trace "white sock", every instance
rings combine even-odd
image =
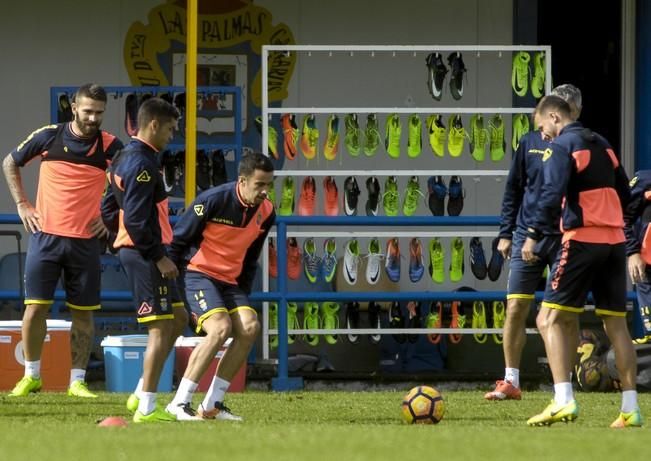
[[[27,376],[35,378],[40,378],[41,365],[41,361],[39,360],[35,360],[37,361],[25,361],[25,376]]]
[[[156,403],[156,392],[145,392],[141,391],[139,397],[139,403],[138,410],[142,415],[147,415],[154,411]]]
[[[554,384],[554,400],[556,404],[561,405],[565,405],[569,403],[574,399],[573,394],[573,390],[571,382],[561,382],[563,383]]]
[[[181,404],[190,403],[192,400],[193,395],[197,388],[198,384],[186,378],[182,378],[180,382],[176,393],[174,398],[171,403],[172,406],[177,406]]]
[[[70,379],[70,384],[71,384],[75,381],[80,381],[84,382],[85,380],[86,370],[82,369],[77,369],[73,368],[72,370],[71,368]]]
[[[134,393],[139,399],[142,392],[143,386],[143,378],[141,377],[138,382],[135,391],[134,389]]]
[[[224,380],[216,376],[215,376],[212,381],[211,385],[202,403],[203,408],[207,410],[214,408],[216,402],[223,402],[225,394],[228,389],[230,382]]]
[[[505,381],[509,381],[514,387],[518,388],[520,387],[519,376],[519,369],[515,368],[505,368]]]
[[[637,400],[637,390],[628,390],[626,391],[622,391],[622,401],[621,412],[628,413],[633,411],[639,408]]]

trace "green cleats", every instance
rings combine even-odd
[[[270,155],[277,159],[279,158],[278,149],[278,134],[275,128],[269,124],[267,132],[268,148],[268,155]],[[258,116],[254,119],[258,129],[260,133],[262,130],[262,116]]]
[[[315,330],[320,328],[319,323],[319,304],[316,302],[306,302],[304,305],[304,329],[308,330]],[[315,334],[306,334],[304,339],[306,343],[312,346],[316,346],[319,341],[319,336]]]
[[[506,311],[504,302],[500,301],[493,301],[492,305],[493,319],[493,328],[503,328],[505,323],[506,315]],[[496,344],[503,344],[503,334],[493,334],[493,339]]]
[[[295,190],[295,185],[293,177],[286,176],[283,181],[282,192],[280,204],[278,208],[278,214],[282,216],[291,216],[294,210]]]
[[[447,134],[446,129],[441,119],[441,115],[429,115],[426,122],[428,129],[428,136],[430,145],[434,154],[439,157],[444,157],[445,149],[445,145]]]
[[[532,95],[536,98],[541,98],[544,94],[544,88],[546,75],[545,60],[545,51],[539,51],[534,54],[533,61],[533,76],[531,80],[531,91]]]
[[[548,426],[557,422],[570,422],[576,420],[579,413],[577,401],[573,400],[567,404],[563,405],[558,405],[552,400],[550,404],[539,414],[532,417],[527,421],[527,425],[532,426]]]
[[[300,325],[297,316],[298,306],[296,302],[287,302],[287,326],[288,330],[296,329],[300,329]],[[288,344],[293,344],[297,336],[293,334],[288,334]]]
[[[364,152],[366,156],[371,156],[375,154],[380,143],[379,125],[378,123],[376,114],[368,114],[367,118],[367,122],[364,134],[365,134]]]
[[[348,114],[345,118],[345,137],[344,142],[346,147],[348,151],[351,156],[358,156],[360,152],[360,131],[358,123],[357,114]]]
[[[389,156],[393,158],[399,158],[400,154],[401,123],[399,116],[396,114],[390,114],[387,118],[385,130],[385,148]]]
[[[276,198],[275,185],[272,183],[267,191],[267,198],[274,206],[275,208],[276,202]]]
[[[275,302],[270,302],[268,310],[269,310],[269,319],[268,321],[269,325],[269,329],[274,330],[278,330],[278,304]],[[277,348],[279,340],[278,339],[278,334],[274,335],[269,335],[269,346],[272,348]]]
[[[336,157],[338,152],[339,138],[339,119],[337,115],[332,114],[328,117],[327,124],[327,134],[325,143],[324,148],[324,156],[326,160],[334,160]]]
[[[429,251],[430,261],[429,270],[432,280],[436,283],[443,283],[445,278],[444,273],[444,258],[443,249],[439,238],[436,237],[429,241]]]
[[[424,194],[420,190],[418,178],[417,176],[412,176],[409,181],[407,187],[403,204],[403,212],[405,216],[412,216],[417,211],[420,197],[424,198]]]
[[[461,116],[457,114],[450,116],[448,123],[448,151],[451,157],[458,157],[462,154],[464,146],[464,139],[468,136],[463,126]]]
[[[176,416],[168,412],[164,409],[156,407],[150,414],[144,415],[138,410],[134,413],[133,420],[134,423],[149,423],[172,422],[176,422],[177,420]]]
[[[512,72],[512,86],[515,93],[521,97],[525,96],[528,89],[529,76],[530,70],[529,66],[530,60],[530,56],[528,52],[522,51],[516,52],[513,57]]]
[[[488,131],[484,126],[484,117],[480,114],[474,114],[470,120],[470,127],[469,146],[471,155],[475,161],[481,162],[485,160],[486,146],[488,139]]]
[[[126,402],[126,409],[132,414],[136,412],[138,408],[139,404],[139,400],[138,396],[134,393],[133,393],[131,394],[130,394]]]
[[[399,196],[397,181],[396,176],[391,176],[386,179],[385,185],[385,191],[383,195],[383,205],[384,211],[386,216],[397,216],[398,212]]]
[[[7,395],[10,397],[24,397],[31,393],[36,393],[40,391],[42,387],[42,379],[29,376],[24,376],[15,386],[12,391]]]
[[[413,158],[417,157],[421,154],[422,146],[422,138],[421,134],[422,130],[422,122],[417,114],[412,114],[408,120],[408,138],[407,153],[409,157]]]
[[[93,399],[98,397],[97,395],[89,391],[88,386],[86,382],[77,380],[72,383],[69,387],[67,391],[67,395],[71,397],[85,398],[89,398]]]
[[[485,306],[483,301],[474,301],[472,309],[473,313],[472,320],[471,324],[473,329],[484,329],[488,327],[487,324]],[[483,333],[476,333],[473,335],[476,342],[482,344],[487,341],[487,334]]]
[[[490,152],[491,160],[495,162],[502,160],[505,154],[506,147],[504,133],[504,123],[501,114],[496,114],[489,120],[490,146]]]
[[[644,422],[641,414],[639,408],[631,412],[625,413],[621,412],[617,419],[610,425],[610,428],[614,428],[641,427],[643,426]]]
[[[513,118],[512,127],[512,147],[514,152],[516,151],[519,145],[519,142],[522,137],[523,136],[530,131],[530,127],[529,118],[526,114],[514,114]]]
[[[453,282],[458,282],[462,279],[464,271],[464,247],[462,238],[457,237],[452,240],[451,245],[451,260],[449,268],[450,274],[450,280]]]
[[[339,329],[339,319],[338,314],[340,307],[338,303],[334,302],[324,302],[321,307],[322,317],[322,329]],[[338,339],[337,335],[329,334],[325,334],[324,338],[327,343],[332,345],[337,343]]]

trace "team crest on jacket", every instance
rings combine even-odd
[[[196,215],[201,217],[204,213],[204,207],[202,204],[198,204],[193,206],[193,208]]]
[[[629,187],[632,188],[636,184],[638,180],[638,176],[634,176],[630,181],[629,183]]]
[[[552,155],[553,151],[551,148],[546,148],[543,154],[542,161],[544,162],[548,160]]]

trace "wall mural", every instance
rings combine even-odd
[[[244,146],[259,150],[261,145],[261,137],[255,126],[254,119],[261,114],[261,50],[263,44],[295,44],[294,37],[288,26],[282,23],[274,24],[272,12],[247,0],[198,0],[198,86],[215,86],[219,85],[238,86],[242,89],[243,104],[242,123]],[[185,86],[186,38],[186,2],[182,0],[169,0],[164,4],[154,7],[148,14],[147,24],[136,20],[129,28],[124,41],[124,60],[131,84],[135,86]],[[197,121],[197,144],[211,144],[232,142],[234,119],[228,111],[233,107],[232,95],[199,94]],[[279,107],[288,94],[287,89],[295,67],[296,54],[270,53],[268,64],[269,105]],[[174,142],[183,143],[183,129]]]

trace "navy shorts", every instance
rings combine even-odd
[[[591,243],[569,240],[563,243],[548,279],[543,303],[544,307],[578,313],[583,312],[588,293],[592,291],[597,315],[626,316],[626,279],[627,273],[626,266],[625,243],[612,244]]]
[[[635,288],[638,302],[638,306],[642,321],[642,323],[646,336],[651,335],[651,266],[647,264],[646,274],[647,278],[647,282],[641,283],[636,283]]]
[[[544,252],[539,255],[539,260],[531,264],[525,263],[522,258],[521,250],[526,239],[526,234],[523,230],[518,228],[513,236],[511,256],[509,268],[509,275],[507,287],[507,299],[534,299],[534,294],[541,281],[546,267],[551,267],[556,259],[556,255],[560,246],[561,236],[548,236],[546,242],[540,242],[547,244]]]
[[[100,310],[100,287],[101,283],[100,244],[97,238],[76,238],[59,236],[42,232],[38,232],[30,235],[29,246],[26,257],[25,266],[25,305],[33,304],[50,305],[54,302],[54,296],[57,284],[63,273],[63,284],[66,294],[66,304],[70,309],[83,310]]]
[[[225,283],[214,279],[202,273],[194,271],[188,271],[185,275],[185,290],[186,298],[191,314],[191,323],[195,328],[195,333],[201,333],[203,322],[209,317],[217,313],[227,313],[231,314],[241,309],[249,309],[255,311],[250,305],[249,297],[239,286]]]
[[[175,280],[164,279],[154,262],[145,260],[137,249],[122,247],[119,251],[119,259],[126,272],[134,298],[137,312],[137,321],[141,323],[174,318],[174,308],[185,308]]]

